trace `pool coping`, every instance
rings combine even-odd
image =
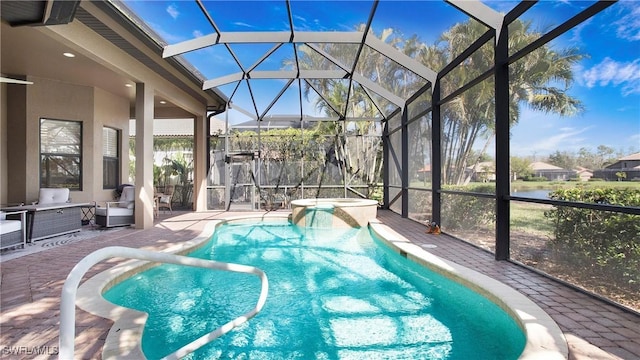
[[[393,250],[413,261],[450,278],[489,298],[514,318],[526,334],[526,347],[518,359],[534,360],[541,359],[568,359],[568,347],[564,335],[552,318],[537,305],[522,294],[507,285],[476,271],[436,256],[419,247],[375,218],[369,222],[370,228]],[[148,315],[143,312],[118,306],[104,299],[102,294],[114,285],[133,274],[143,271],[155,265],[146,261],[130,260],[98,274],[88,279],[78,288],[76,304],[79,308],[97,316],[109,319],[114,322],[105,340],[102,355],[102,359],[145,359],[141,345],[142,334]],[[210,220],[196,238],[170,246],[162,252],[183,254],[191,251],[207,242],[219,224],[230,222],[253,221],[257,219],[290,220],[290,212],[234,216],[219,220]]]

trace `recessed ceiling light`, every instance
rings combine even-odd
[[[68,52],[66,52],[62,54],[66,57],[72,58],[76,56],[75,54]]]
[[[127,87],[132,87],[132,85],[128,83],[124,85]]]
[[[160,100],[159,103],[162,104],[166,104],[167,102],[163,100]]]

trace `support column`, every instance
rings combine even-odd
[[[401,174],[402,192],[401,207],[402,218],[408,218],[409,212],[409,192],[408,187],[410,186],[409,171],[409,166],[408,143],[409,139],[408,132],[408,110],[406,102],[402,109],[401,118],[401,167],[402,165]]]
[[[390,159],[389,152],[389,141],[390,143],[389,134],[389,121],[390,120],[386,119],[383,124],[382,138],[383,154],[383,166],[382,170],[383,188],[383,207],[386,211],[390,209],[390,191],[389,187],[390,183],[389,170],[389,163]]]
[[[153,227],[154,216],[153,211],[153,197],[154,193],[153,182],[153,131],[154,109],[154,89],[144,83],[136,83],[136,101],[135,110],[136,126],[135,149],[136,162],[135,165],[135,186],[136,190],[135,213],[135,229],[147,229]]]
[[[204,116],[197,116],[194,120],[194,166],[193,189],[193,211],[207,211],[207,175],[208,171],[207,166],[209,155],[207,149],[208,136],[207,131],[208,127],[207,124],[208,118]]]
[[[431,164],[432,190],[432,214],[431,221],[441,225],[441,195],[440,191],[442,187],[442,132],[441,109],[440,79],[439,76],[434,84],[432,96],[432,113]]]
[[[495,82],[496,128],[495,146],[496,160],[496,241],[495,256],[496,260],[504,260],[509,259],[510,253],[510,151],[509,96],[509,70],[507,61],[508,57],[508,25],[503,25],[496,43],[495,54]]]

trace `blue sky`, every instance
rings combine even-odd
[[[569,93],[583,102],[586,111],[576,116],[563,118],[556,115],[535,112],[523,107],[518,125],[512,128],[512,155],[542,157],[556,151],[576,151],[583,147],[594,150],[600,145],[605,145],[625,154],[640,152],[640,7],[636,0],[626,0],[617,3],[556,39],[550,45],[554,48],[577,47],[586,57],[573,68],[574,82]],[[389,27],[399,30],[406,38],[415,34],[425,43],[433,44],[441,33],[456,23],[467,20],[466,15],[446,3],[438,1],[399,1],[381,0],[371,26],[376,34]],[[154,1],[125,1],[143,19],[170,45],[214,32],[193,1]],[[289,28],[285,1],[203,1],[221,31],[285,31]],[[291,1],[295,30],[308,31],[351,31],[358,24],[365,22],[370,13],[371,1]],[[595,1],[540,1],[521,17],[531,22],[534,29],[547,31],[568,19]],[[222,45],[196,51],[184,56],[209,79],[237,72],[237,67]],[[271,44],[255,46],[232,45],[242,64],[248,67],[269,48]],[[282,48],[260,69],[275,70],[281,66],[280,59],[291,56],[292,49]],[[288,91],[270,113],[286,111],[290,104],[297,101],[295,91]],[[518,3],[511,1],[484,1],[488,6],[499,12],[507,12]],[[278,92],[283,85],[283,81],[270,80],[262,82],[261,91],[268,93]],[[248,90],[242,86],[235,97],[240,101],[248,96]],[[266,97],[259,100],[259,107],[266,107],[272,98]],[[229,95],[233,85],[221,87]],[[235,114],[239,117],[229,121],[241,121],[243,116]],[[306,111],[312,111],[309,104],[305,104]],[[243,104],[244,109],[253,109]]]
[[[566,118],[525,110],[519,124],[512,131],[512,154],[524,156],[529,155],[543,156],[554,151],[575,151],[583,147],[594,150],[599,145],[605,145],[626,154],[640,151],[640,8],[638,1],[620,1],[552,42],[554,47],[576,46],[587,56],[573,70],[575,82],[570,91],[571,95],[581,100],[586,110],[578,116]],[[543,1],[539,3],[544,9],[546,14],[553,14],[540,26],[555,25],[573,15],[577,12],[576,6],[571,3]],[[535,6],[524,18],[534,21],[541,18]],[[559,14],[567,14],[556,19]]]

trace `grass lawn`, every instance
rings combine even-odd
[[[640,189],[640,181],[590,181],[586,182],[566,181],[519,181],[512,181],[511,186],[512,190],[523,191],[531,190],[548,189],[556,190],[559,189],[568,189],[578,187],[582,187],[586,189],[607,188],[622,189]],[[424,188],[431,188],[432,184],[430,182],[412,181],[409,187]],[[495,183],[490,183],[471,182],[467,186],[472,187],[482,185],[489,185]]]
[[[510,224],[512,229],[528,234],[542,237],[546,239],[553,237],[554,229],[554,225],[552,221],[544,216],[544,212],[554,208],[550,205],[523,202],[514,200],[510,202],[511,215]],[[640,182],[636,181],[590,181],[586,182],[564,181],[551,181],[533,182],[515,181],[511,183],[512,191],[550,190],[569,189],[579,187],[586,189],[610,188],[623,190],[628,189],[640,190]],[[480,185],[484,187],[494,185],[491,183],[470,183],[467,186],[471,192],[476,187]],[[432,184],[416,181],[411,184],[412,187],[421,187],[430,186]]]
[[[523,181],[513,181],[511,184],[512,190],[517,190],[521,191],[526,190],[549,189],[557,190],[560,189],[569,189],[577,187],[582,187],[586,189],[608,188],[619,189],[640,189],[640,182],[636,181],[590,181],[586,182],[564,181],[542,181],[538,182],[530,181],[527,182]]]
[[[553,235],[554,227],[551,221],[544,216],[544,212],[553,208],[554,207],[550,205],[512,201],[510,205],[510,225],[511,229],[525,232],[529,234],[550,237]]]

